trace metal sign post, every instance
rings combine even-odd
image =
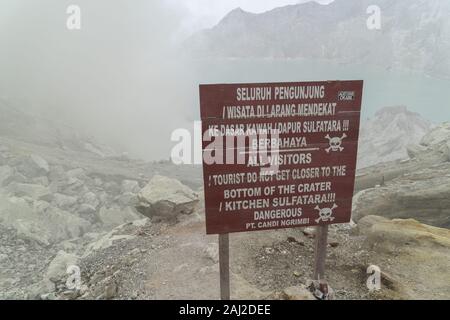
[[[315,251],[314,272],[313,279],[318,281],[325,280],[325,268],[326,256],[328,240],[328,228],[329,230],[328,224],[324,226],[318,226],[316,230],[316,240]]]
[[[219,258],[220,278],[220,282],[221,300],[230,300],[230,283],[229,260],[229,234],[219,234]]]
[[[328,224],[323,226],[318,226],[316,230],[316,240],[315,253],[314,270],[313,281],[311,290],[316,297],[321,300],[332,300],[333,298],[332,294],[330,294],[330,289],[327,282],[325,278],[325,271],[326,259],[328,240],[328,232],[329,228]]]

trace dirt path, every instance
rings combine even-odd
[[[230,253],[232,280],[232,294],[234,299],[260,299],[288,287],[307,283],[311,276],[313,265],[313,252],[314,240],[304,235],[301,230],[283,230],[279,231],[230,235]],[[217,260],[217,236],[205,236],[204,221],[198,221],[184,225],[176,225],[159,236],[167,241],[166,248],[156,251],[146,259],[147,263],[145,290],[149,299],[219,299],[219,270]],[[331,241],[334,247],[329,246],[329,255],[327,261],[328,277],[338,299],[366,299],[368,292],[365,283],[366,279],[365,270],[367,255],[355,242],[346,241],[347,236],[334,229]]]

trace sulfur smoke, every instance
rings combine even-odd
[[[134,156],[151,160],[168,158],[171,146],[170,134],[174,128],[190,126],[188,120],[196,117],[191,113],[196,103],[197,89],[192,72],[179,56],[174,39],[181,22],[182,12],[160,0],[70,0],[42,0],[38,1],[16,0],[0,0],[0,98],[15,106],[31,111],[37,116],[50,117],[87,133]],[[81,8],[81,30],[71,31],[66,28],[67,6],[75,4]]]

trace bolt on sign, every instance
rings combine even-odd
[[[203,162],[207,234],[216,234],[327,225],[350,222],[355,178],[363,85],[363,81],[328,81],[320,82],[200,85],[200,97],[203,139]]]

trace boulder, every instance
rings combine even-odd
[[[126,206],[134,207],[139,204],[138,198],[136,194],[130,192],[126,192],[116,197],[115,200],[121,207],[128,207]]]
[[[360,234],[366,234],[370,228],[377,223],[389,221],[389,220],[383,217],[379,216],[370,215],[365,217],[360,220],[359,221],[357,225],[357,232]]]
[[[113,181],[109,181],[104,184],[104,190],[108,192],[110,194],[116,195],[120,193],[121,192],[121,188],[117,183]]]
[[[78,213],[82,215],[91,215],[95,213],[96,213],[96,208],[90,205],[86,204],[81,204],[77,210]]]
[[[102,205],[109,204],[112,200],[110,196],[104,191],[101,191],[103,192],[98,193],[98,199],[100,204]]]
[[[135,212],[130,208],[126,208],[122,209],[118,206],[114,206],[110,208],[104,207],[100,208],[98,214],[98,218],[104,228],[108,228],[108,229],[116,227],[121,225],[125,223],[131,222],[143,218],[139,214]]]
[[[5,153],[9,151],[10,150],[8,146],[4,145],[0,145],[0,153]]]
[[[76,197],[64,195],[64,194],[55,193],[54,195],[53,193],[53,203],[59,208],[66,210],[70,209],[74,207],[78,200]]]
[[[427,148],[424,146],[416,144],[411,144],[406,147],[407,151],[407,153],[410,159],[414,159],[417,158],[425,152],[427,151]]]
[[[61,166],[57,165],[58,166],[52,166],[50,169],[49,178],[51,182],[57,182],[61,183],[63,182],[65,183],[68,179],[65,169]]]
[[[99,178],[98,177],[94,178],[94,182],[93,180],[95,186],[99,188],[103,186],[103,181]]]
[[[446,122],[436,127],[423,137],[420,143],[422,146],[429,147],[439,145],[448,141],[450,141],[450,122]]]
[[[31,159],[35,165],[35,166],[41,170],[46,174],[48,174],[50,171],[49,165],[47,161],[43,158],[38,155],[37,155],[34,154],[30,156]]]
[[[69,178],[78,179],[83,179],[81,178],[85,177],[85,173],[84,169],[80,168],[76,168],[78,169],[74,169],[67,171],[67,175]]]
[[[13,179],[14,174],[14,170],[9,166],[0,166],[0,187],[4,186],[10,183]]]
[[[96,208],[99,206],[100,202],[94,192],[88,192],[82,196],[82,202],[94,208]]]
[[[136,231],[150,223],[149,219],[145,218],[146,219],[136,220],[129,224],[121,225],[116,227],[112,230],[105,234],[95,236],[92,241],[88,244],[82,258],[86,258],[95,252],[106,249],[110,247],[117,241],[127,241],[132,240],[136,238]],[[131,232],[125,229],[131,227]]]
[[[44,186],[38,184],[34,184],[20,183],[13,182],[8,185],[7,190],[14,195],[20,197],[26,196],[34,199],[38,199],[42,197],[48,196],[51,192],[50,189]]]
[[[71,254],[69,254],[64,251],[59,251],[50,263],[44,275],[42,280],[34,284],[28,288],[28,294],[29,298],[33,299],[50,300],[57,300],[57,295],[56,293],[57,289],[57,284],[64,283],[66,282],[69,276],[67,273],[67,269],[72,266],[76,266],[79,262],[79,257]]]
[[[139,193],[138,196],[139,203],[136,207],[138,211],[148,217],[154,217],[165,220],[171,220],[175,219],[182,214],[191,214],[195,209],[199,202],[198,195],[188,187],[177,180],[161,176],[154,176],[151,180]]]
[[[124,193],[135,193],[139,192],[140,187],[138,182],[133,180],[124,180],[122,183],[121,187],[121,191]]]
[[[45,176],[41,176],[43,177],[37,177],[32,179],[33,184],[39,184],[43,186],[48,187],[49,185],[49,179]]]
[[[442,300],[450,298],[450,280],[449,276],[450,264],[450,230],[425,225],[411,219],[403,220],[399,219],[389,220],[381,220],[378,222],[374,222],[372,226],[364,231],[365,239],[365,245],[372,253],[371,263],[376,265],[382,270],[382,289],[392,290],[396,299]]]
[[[26,157],[18,158],[17,160],[18,162],[16,166],[19,172],[29,178],[33,178],[42,176],[46,176],[50,170],[49,166],[46,160],[41,157],[37,155],[32,155]]]
[[[366,244],[386,252],[394,252],[396,249],[410,246],[412,247],[433,248],[437,250],[446,249],[450,264],[450,230],[429,226],[412,219],[408,219],[404,220],[400,219],[389,220],[381,218],[376,223],[374,220],[372,226],[364,231],[367,237]]]
[[[69,178],[69,179],[66,186],[62,188],[62,192],[69,195],[76,196],[85,192],[86,192],[86,187],[83,181],[77,178]]]
[[[75,255],[66,253],[66,252],[61,250],[57,254],[53,259],[49,265],[45,274],[45,279],[47,279],[54,283],[60,281],[64,281],[67,277],[67,271],[68,267],[78,265],[79,261],[79,257]]]
[[[435,168],[431,170],[427,168],[422,170],[417,171],[396,179],[381,187],[364,190],[354,196],[352,216],[357,224],[362,217],[370,215],[381,216],[391,219],[396,218],[405,219],[412,218],[426,224],[441,227],[450,227],[450,176],[448,173],[448,168],[443,167],[443,169]]]
[[[412,146],[408,146],[408,153],[411,158],[424,159],[428,158],[433,157],[442,161],[450,161],[450,121],[437,126],[422,138],[420,145]]]
[[[43,245],[50,245],[68,239],[80,237],[90,228],[89,222],[60,209],[53,207],[48,203],[44,201],[35,201],[32,206],[24,199],[0,194],[0,220],[4,226],[15,229],[22,238],[34,240]]]
[[[441,152],[444,157],[446,161],[450,162],[450,140],[444,143],[439,150]]]

